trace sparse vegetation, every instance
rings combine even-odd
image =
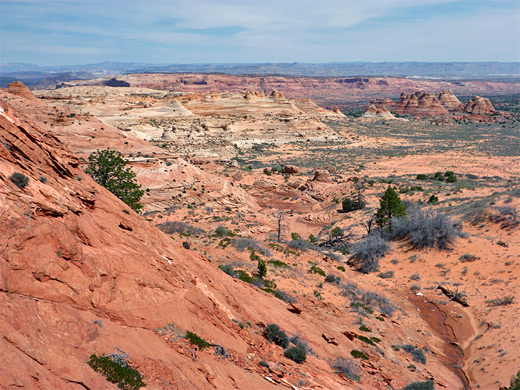
[[[512,304],[514,300],[514,296],[506,296],[498,298],[497,298],[490,300],[486,300],[486,303],[491,306],[504,306]]]
[[[120,389],[127,390],[137,390],[147,385],[143,381],[140,373],[128,365],[125,359],[116,361],[111,357],[107,355],[98,357],[96,354],[91,354],[88,364],[93,370],[103,375],[109,382],[117,385]]]
[[[435,390],[434,386],[434,382],[431,380],[427,380],[429,381],[421,382],[414,382],[401,389],[403,390]]]
[[[332,364],[331,362],[331,367],[335,370],[336,374],[342,375],[349,379],[356,381],[360,381],[359,370],[359,364],[352,359],[346,359],[341,357],[336,359]]]
[[[363,359],[364,360],[368,360],[368,358],[366,354],[360,351],[356,350],[352,350],[351,353],[351,355],[355,358]]]
[[[370,273],[379,270],[379,259],[385,255],[389,249],[389,245],[388,244],[380,232],[375,232],[368,235],[363,239],[354,244],[353,249],[353,254],[349,263],[353,263],[357,265],[357,271],[364,273]]]
[[[433,248],[435,247],[440,250],[448,250],[454,242],[456,238],[464,235],[461,229],[461,225],[452,221],[448,216],[430,211],[415,210],[409,217],[394,218],[392,222],[393,229],[390,235],[390,239],[398,239],[407,240],[412,247],[418,249]]]
[[[285,332],[276,324],[268,324],[265,328],[263,332],[264,337],[270,342],[280,346],[285,349],[289,346],[289,339]]]
[[[285,350],[284,355],[286,357],[294,361],[299,364],[302,364],[306,359],[306,353],[305,349],[300,346],[295,346],[289,348]]]
[[[168,234],[178,233],[178,234],[187,236],[194,235],[199,235],[204,234],[204,230],[194,227],[188,224],[183,222],[173,221],[169,221],[156,225],[159,229]]]
[[[202,351],[210,346],[210,344],[205,340],[200,337],[195,333],[190,331],[186,331],[186,338],[191,344],[196,346]]]

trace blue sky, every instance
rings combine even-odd
[[[0,62],[24,62],[42,65],[68,65],[94,63],[105,61],[159,63],[318,62],[381,61],[520,61],[520,0],[272,0],[180,0],[160,1],[106,0],[16,1],[0,0]]]

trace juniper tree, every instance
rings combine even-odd
[[[98,150],[89,156],[89,164],[85,172],[89,174],[96,182],[106,188],[134,210],[139,212],[143,207],[140,201],[145,192],[141,190],[141,186],[136,181],[136,174],[130,168],[126,168],[127,162],[118,151],[108,149],[106,150]]]
[[[383,195],[380,200],[380,207],[376,212],[375,217],[377,225],[381,228],[387,227],[391,231],[391,219],[395,217],[401,217],[406,215],[406,210],[399,197],[399,196],[392,187],[388,187],[388,188]]]

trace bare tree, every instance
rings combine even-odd
[[[285,217],[285,213],[284,212],[280,212],[276,217],[277,225],[277,232],[276,230],[277,238],[277,242],[281,242],[283,234],[288,230],[288,225],[287,221]]]

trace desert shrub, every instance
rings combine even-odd
[[[354,244],[353,249],[353,254],[352,258],[357,260],[359,263],[357,270],[363,273],[367,273],[379,270],[379,259],[384,256],[389,249],[389,245],[388,244],[381,234],[376,232],[368,235],[363,239]]]
[[[168,234],[178,233],[184,235],[199,235],[204,234],[204,230],[197,228],[183,222],[173,221],[169,221],[156,225],[159,229]]]
[[[197,346],[201,351],[210,346],[210,345],[207,341],[203,339],[193,332],[187,330],[185,338],[193,345]]]
[[[437,203],[438,201],[438,197],[436,195],[432,194],[428,200],[428,203]]]
[[[457,180],[456,176],[449,176],[446,178],[446,182],[450,183],[454,183],[458,181]]]
[[[427,381],[423,382],[414,382],[401,389],[403,390],[434,390],[434,383],[431,379]]]
[[[295,298],[289,294],[282,290],[278,289],[277,288],[274,292],[275,297],[287,303],[291,303],[296,302],[296,298]]]
[[[266,276],[267,272],[267,266],[265,262],[262,258],[258,257],[257,267],[258,271],[258,275],[260,278],[264,278]]]
[[[506,388],[507,387],[500,387],[500,389],[498,390],[520,390],[520,370],[519,370],[516,375],[513,376],[510,381],[510,386]]]
[[[310,269],[309,269],[308,273],[313,274],[318,274],[324,277],[326,276],[326,275],[325,271],[318,267],[317,264],[312,264]]]
[[[511,229],[516,227],[520,225],[520,215],[514,207],[510,206],[506,206],[502,207],[495,207],[493,211],[489,216],[489,220],[495,223],[501,223],[501,228],[506,229]]]
[[[338,285],[341,281],[341,278],[332,274],[328,274],[325,278],[325,282]]]
[[[314,354],[308,345],[307,341],[298,335],[296,335],[290,338],[291,345],[292,344],[294,344],[296,346],[301,348],[307,353]]]
[[[345,212],[349,212],[357,210],[363,209],[365,206],[364,202],[356,200],[354,200],[348,197],[347,197],[343,199],[342,204],[342,210]]]
[[[356,381],[360,381],[359,370],[359,364],[355,361],[351,359],[337,358],[332,364],[331,362],[331,367],[335,370],[336,374],[342,374],[347,378]]]
[[[337,269],[342,272],[345,272],[345,267],[341,266],[337,266]]]
[[[422,349],[418,348],[413,345],[409,344],[405,344],[407,345],[396,346],[396,348],[399,348],[411,354],[414,361],[422,364],[426,364],[426,358]]]
[[[95,354],[91,354],[88,364],[93,370],[103,375],[108,381],[117,385],[120,389],[127,390],[137,390],[147,385],[143,381],[140,373],[128,365],[125,360],[114,361],[110,356],[101,356],[99,357]]]
[[[360,351],[356,350],[352,350],[351,353],[351,355],[355,358],[359,358],[364,360],[368,360],[368,358],[366,354]]]
[[[412,247],[417,249],[432,248],[436,247],[440,250],[447,250],[454,242],[457,237],[463,236],[460,224],[455,223],[447,216],[443,214],[432,212],[425,212],[420,210],[416,210],[407,218],[397,218],[392,221],[393,230],[389,234],[390,239],[403,239],[408,241]]]
[[[394,276],[394,272],[395,271],[392,270],[388,271],[382,272],[377,275],[378,277],[383,279],[392,278]]]
[[[234,274],[238,279],[250,284],[251,284],[255,281],[254,280],[246,271],[242,270],[236,270],[235,269]]]
[[[269,264],[273,265],[274,267],[281,268],[287,268],[288,266],[285,262],[278,260],[269,260],[268,263]]]
[[[306,352],[303,348],[299,346],[289,348],[284,352],[284,356],[294,361],[299,364],[302,364],[306,359]]]
[[[231,235],[232,233],[230,230],[223,226],[219,225],[215,230],[215,233],[217,237],[223,237]]]
[[[18,172],[14,172],[9,178],[17,187],[21,189],[25,188],[28,184],[29,182],[29,178],[23,174]]]
[[[269,249],[265,247],[257,241],[253,239],[248,238],[238,237],[239,238],[234,238],[231,242],[234,247],[239,251],[243,251],[247,249],[256,251],[265,256],[271,256],[271,253]]]
[[[263,333],[264,336],[268,341],[280,346],[285,349],[289,346],[289,339],[285,332],[276,324],[268,324],[264,330]]]
[[[182,244],[183,248],[188,249],[190,249],[191,246],[189,242],[187,241],[183,241]]]
[[[427,180],[428,178],[428,176],[424,174],[419,174],[416,176],[416,180]]]
[[[486,303],[491,306],[503,306],[507,305],[512,304],[514,300],[514,296],[504,296],[504,297],[492,299],[493,300],[486,300]]]
[[[375,345],[374,342],[367,337],[366,336],[358,335],[357,338],[361,341],[367,344],[374,345]]]
[[[232,277],[234,277],[234,270],[232,266],[228,264],[224,265],[220,265],[219,268],[225,273]]]
[[[461,262],[462,263],[468,262],[472,262],[477,260],[480,259],[480,258],[474,255],[468,254],[464,254],[459,257],[459,259]]]
[[[292,240],[287,242],[287,244],[291,249],[295,249],[303,251],[307,251],[310,247],[310,243],[309,242],[305,240],[300,238],[301,239]]]
[[[40,176],[39,178],[40,182],[45,183],[47,183],[47,178],[44,176]]]

